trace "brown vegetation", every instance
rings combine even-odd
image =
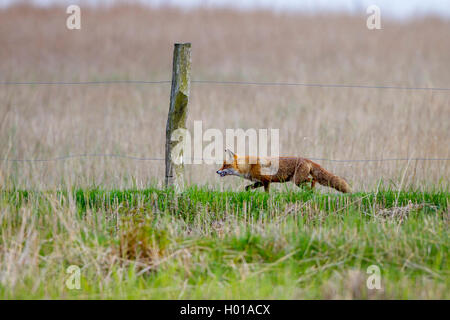
[[[335,15],[317,16],[263,12],[239,12],[228,10],[195,10],[186,12],[171,8],[152,9],[136,6],[118,6],[110,8],[82,8],[82,31],[70,31],[65,28],[65,8],[39,9],[27,6],[18,6],[0,11],[0,81],[84,81],[128,79],[133,80],[169,80],[171,72],[173,42],[192,42],[193,79],[299,82],[310,83],[450,87],[450,60],[449,21],[430,18],[405,22],[383,21],[383,30],[371,31],[365,27],[365,17]],[[412,157],[449,158],[450,94],[445,91],[248,86],[192,84],[189,120],[190,128],[194,120],[203,120],[203,128],[280,128],[281,154],[317,158],[354,159]],[[164,137],[169,98],[170,84],[153,85],[0,86],[0,158],[50,158],[68,154],[113,153],[147,157],[162,157],[164,153]],[[142,186],[163,181],[163,161],[142,161],[94,158],[45,163],[10,163],[2,161],[0,167],[0,186],[12,180],[19,186],[48,188],[62,184],[85,186],[95,183],[107,187]],[[449,182],[449,169],[447,161],[411,162],[394,161],[362,163],[326,163],[327,168],[349,180],[355,190],[375,189],[380,178],[397,187],[434,185]],[[215,167],[195,165],[188,169],[190,183],[219,185]],[[244,184],[235,178],[226,183]]]

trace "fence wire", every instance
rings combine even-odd
[[[166,160],[162,157],[140,157],[128,155],[116,154],[107,154],[97,153],[95,154],[77,154],[44,159],[20,159],[4,158],[0,158],[1,161],[8,162],[50,162],[63,161],[80,158],[111,158],[128,159],[138,161],[162,161]],[[307,157],[303,157],[311,160],[320,161],[343,163],[356,162],[376,162],[399,161],[449,161],[450,158],[391,158],[369,159],[353,159],[349,160],[333,159],[321,158]],[[207,158],[195,158],[190,160],[210,161],[214,161],[217,159]]]
[[[299,82],[268,82],[246,81],[233,81],[211,80],[191,80],[191,83],[198,84],[232,85],[263,86],[296,86],[322,88],[346,88],[369,89],[383,89],[427,91],[450,91],[450,88],[442,87],[421,87],[401,86],[379,85],[340,84],[303,83]],[[141,84],[149,84],[153,85],[158,84],[167,84],[171,83],[171,80],[159,80],[155,81],[137,80],[108,80],[104,81],[53,81],[55,82],[47,81],[30,81],[26,82],[8,81],[0,82],[0,85],[8,86],[11,85],[77,85],[102,85],[125,84],[132,84],[136,85]]]
[[[69,82],[63,81],[34,81],[24,82],[8,81],[0,82],[0,85],[6,85],[4,86],[13,85],[96,85],[107,84],[105,85],[114,84],[166,84],[172,82],[169,80],[150,81],[140,80],[107,80],[105,81],[67,81]]]
[[[200,80],[192,80],[191,83],[200,84],[231,85],[271,86],[294,86],[324,88],[347,88],[370,89],[383,89],[406,90],[429,91],[450,91],[450,88],[442,87],[419,87],[399,86],[377,85],[328,84],[312,83],[288,82],[265,82],[243,81]],[[35,85],[97,85],[132,84],[137,85],[141,84],[146,85],[171,84],[171,80],[158,80],[154,81],[140,80],[107,80],[105,81],[30,81],[25,82],[11,81],[6,81],[0,82],[0,85],[8,86]],[[1,161],[8,162],[47,162],[64,161],[79,158],[117,158],[128,159],[138,161],[164,161],[165,159],[161,157],[139,157],[127,155],[115,154],[75,154],[73,155],[61,156],[53,158],[43,159],[22,159],[0,158]],[[391,158],[369,159],[357,159],[347,160],[320,158],[307,158],[316,161],[323,161],[340,163],[363,162],[411,161],[449,161],[450,158]],[[202,160],[216,160],[214,159],[199,159]]]

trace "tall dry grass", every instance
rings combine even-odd
[[[28,6],[17,6],[0,11],[0,81],[26,81],[153,80],[170,79],[173,42],[192,42],[192,75],[195,79],[267,81],[436,87],[450,87],[450,58],[449,21],[430,18],[401,22],[383,20],[383,30],[371,31],[365,27],[365,17],[336,15],[314,16],[291,14],[276,14],[264,11],[238,12],[224,9],[183,11],[171,8],[151,9],[138,6],[117,6],[110,8],[82,8],[82,31],[70,31],[65,28],[65,8],[38,9]],[[203,128],[280,128],[281,154],[338,159],[357,159],[410,157],[449,158],[450,94],[446,91],[416,91],[364,89],[207,85],[192,84],[188,121],[190,129],[194,120],[203,120]],[[71,154],[94,153],[116,153],[147,157],[163,157],[170,85],[0,86],[0,149],[2,158],[48,158]],[[96,184],[108,187],[142,186],[163,181],[163,162],[95,158],[91,159],[74,159],[62,162],[16,163],[2,161],[0,167],[0,186],[14,184],[21,187],[47,189],[64,185],[86,186]],[[450,173],[448,161],[410,162],[323,163],[326,167],[349,180],[356,190],[375,189],[381,178],[395,187],[448,185]],[[239,187],[243,183],[237,179],[218,180],[213,166],[197,165],[188,168],[189,183]]]

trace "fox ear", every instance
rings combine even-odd
[[[236,155],[230,150],[229,149],[225,149],[225,151],[229,158],[232,159],[236,157]]]

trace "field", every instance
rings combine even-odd
[[[111,154],[145,158],[163,158],[170,84],[0,85],[0,298],[180,298],[367,299],[449,298],[449,160],[422,161],[318,162],[349,181],[355,193],[343,195],[326,188],[300,189],[289,184],[274,186],[270,193],[242,191],[247,182],[237,177],[220,179],[215,173],[219,166],[193,165],[186,168],[187,189],[179,194],[163,188],[164,162],[112,157],[77,157],[55,161],[9,161],[29,159],[51,159],[69,155]],[[172,8],[145,8],[134,5],[82,9],[82,30],[66,30],[64,7],[40,9],[25,5],[0,10],[0,82],[57,81],[170,80],[173,42],[192,42],[192,79],[203,80],[290,82],[448,88],[450,84],[449,21],[432,17],[403,21],[383,20],[383,30],[371,31],[366,28],[365,16],[319,15],[204,9],[185,11]],[[187,126],[191,129],[195,120],[203,120],[203,128],[280,128],[281,154],[330,159],[449,158],[450,98],[448,91],[284,86],[221,85],[192,83]],[[72,264],[81,267],[81,290],[68,290],[66,269]],[[367,289],[367,267],[377,265],[381,272],[381,289]]]
[[[180,194],[154,189],[121,191],[83,190],[44,193],[21,191],[3,192],[0,197],[2,237],[1,259],[2,271],[0,295],[5,298],[63,298],[232,299],[279,299],[332,298],[355,299],[378,298],[413,299],[422,298],[449,299],[448,248],[448,193],[435,191],[431,193],[386,191],[368,194],[358,193],[345,197],[308,191],[265,194],[258,192],[221,192],[192,188]],[[81,266],[80,290],[68,290],[64,284],[67,278],[66,269],[71,265]],[[379,266],[381,273],[381,289],[368,290],[366,283],[369,276],[366,271],[371,264]]]

